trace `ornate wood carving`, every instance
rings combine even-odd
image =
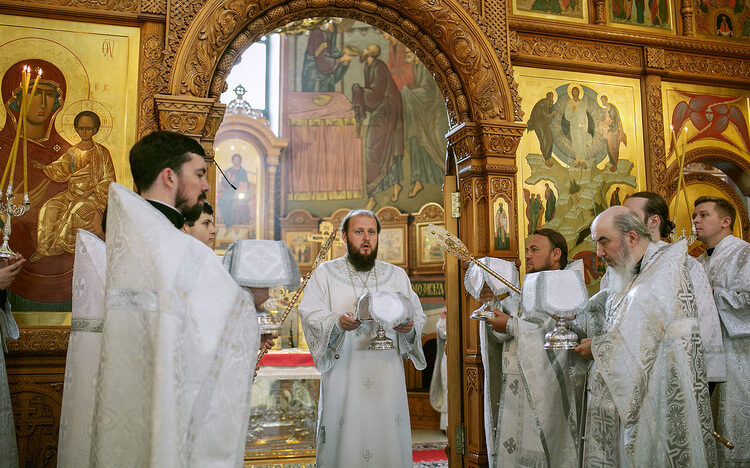
[[[167,8],[167,0],[141,0],[141,11],[144,13],[163,15],[166,14]]]
[[[57,446],[66,354],[69,335],[69,327],[22,327],[18,340],[8,342],[9,352],[6,363],[18,445],[20,466],[53,466],[57,456]]]
[[[663,48],[646,47],[646,67],[652,69],[658,69],[660,70],[665,69],[665,52]]]
[[[137,13],[140,9],[140,0],[15,0],[15,2],[20,4],[45,5],[65,7],[70,7],[80,9],[99,10],[121,12],[126,12]]]
[[[31,355],[35,356],[64,355],[67,353],[67,348],[70,332],[69,327],[29,327],[27,328],[21,328],[19,339],[7,341],[7,346],[10,354],[16,356],[24,356]]]
[[[160,129],[191,135],[197,138],[201,137],[209,114],[215,103],[214,99],[208,98],[198,98],[191,96],[177,96],[157,94],[155,100],[158,112]]]
[[[526,62],[538,62],[543,59],[548,63],[558,63],[567,67],[574,61],[578,67],[593,66],[600,69],[615,69],[626,72],[636,73],[641,71],[643,67],[642,51],[639,47],[625,44],[610,44],[578,39],[543,36],[519,33],[520,42],[515,59]]]
[[[594,12],[593,23],[599,25],[606,25],[607,21],[606,14],[606,0],[593,0],[594,8]]]
[[[657,47],[685,53],[691,53],[723,56],[737,58],[750,58],[750,46],[738,42],[718,41],[708,41],[690,37],[676,36],[665,36],[661,34],[652,34],[646,33],[634,34],[633,30],[613,27],[582,27],[576,24],[539,20],[531,18],[515,16],[510,18],[508,22],[510,29],[522,34],[534,36],[556,36],[562,38],[609,43],[608,45],[633,45]]]
[[[194,21],[189,22],[190,11],[197,11],[192,2],[179,26],[191,25],[177,37],[184,37],[176,53],[170,87],[171,93],[198,96],[214,96],[222,89],[226,74],[238,55],[253,40],[279,27],[289,21],[309,16],[344,16],[368,22],[390,33],[415,51],[428,69],[436,74],[436,79],[446,98],[452,125],[466,119],[471,115],[480,120],[495,118],[504,119],[513,118],[507,111],[514,106],[505,70],[493,52],[487,39],[475,22],[468,21],[462,8],[455,0],[413,0],[407,1],[385,0],[327,0],[323,1],[303,0],[280,1],[237,0],[230,2],[211,0],[197,14]],[[175,33],[170,14],[169,37],[171,42]],[[189,7],[182,2],[177,2],[176,9]]]
[[[664,196],[666,188],[666,157],[664,135],[663,112],[661,85],[661,79],[657,76],[646,76],[645,95],[646,135],[647,147],[646,151],[647,177],[651,189]]]
[[[141,38],[140,65],[139,74],[141,78],[139,90],[138,129],[138,137],[140,138],[159,129],[155,108],[156,110],[154,96],[164,86],[163,77],[161,70],[163,66],[164,34],[164,25],[159,23],[146,23],[141,28]]]
[[[750,78],[750,62],[745,58],[724,57],[692,54],[675,51],[666,51],[664,61],[667,72],[672,76],[688,77],[693,78],[727,80],[740,82],[745,86]]]
[[[685,36],[693,36],[693,9],[692,0],[682,0],[681,3],[680,13],[682,20],[682,34]]]

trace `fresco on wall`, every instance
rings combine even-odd
[[[70,310],[73,257],[77,229],[82,228],[102,236],[101,222],[109,184],[115,180],[128,186],[133,186],[127,161],[127,152],[135,140],[135,117],[127,121],[121,116],[136,116],[138,39],[138,28],[86,25],[61,21],[15,17],[0,15],[0,72],[2,76],[0,120],[0,167],[5,168],[17,127],[20,109],[21,67],[29,65],[35,77],[37,68],[43,73],[31,102],[26,120],[28,136],[28,180],[31,208],[26,214],[12,220],[11,248],[28,259],[11,288],[11,300],[16,311]],[[22,189],[23,171],[19,163],[13,183],[17,194]],[[118,74],[107,73],[112,69],[123,70]]]
[[[645,176],[641,135],[640,91],[638,80],[561,72],[553,78],[544,70],[516,67],[516,74],[527,120],[527,131],[522,138],[517,152],[520,161],[519,208],[519,253],[524,251],[526,239],[537,229],[550,228],[560,232],[568,240],[569,258],[583,260],[586,270],[586,282],[594,291],[605,268],[596,257],[590,234],[590,225],[596,215],[644,186]]]
[[[652,29],[659,29],[669,31],[673,30],[672,21],[671,2],[667,0],[608,0],[609,22],[620,25],[629,25],[646,27]]]
[[[746,39],[750,37],[750,0],[697,0],[694,10],[695,25],[696,33],[700,35],[726,39]]]
[[[513,3],[513,13],[522,15],[558,19],[580,22],[588,22],[587,7],[588,3],[584,0],[515,0]]]
[[[395,206],[403,212],[414,212],[429,201],[442,201],[441,190],[448,124],[444,101],[430,73],[413,53],[394,38],[374,27],[352,20],[323,19],[306,31],[285,34],[282,48],[290,67],[281,72],[286,89],[282,114],[282,136],[290,137],[289,168],[286,172],[287,210],[304,209],[316,216],[325,216],[339,208],[364,207],[376,210],[385,206]]]

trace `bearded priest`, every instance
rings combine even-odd
[[[322,373],[317,438],[317,467],[353,467],[357,466],[412,467],[412,446],[407,396],[402,358],[411,359],[418,370],[425,369],[426,363],[421,343],[422,330],[427,319],[403,269],[377,260],[379,221],[372,211],[358,210],[349,213],[342,222],[341,233],[347,247],[347,255],[321,264],[311,276],[299,308],[306,339],[317,369]],[[393,341],[395,350],[368,349],[371,340],[377,336],[378,325],[375,320],[359,320],[355,312],[362,296],[375,297],[384,293],[396,293],[402,300],[409,319],[386,328],[386,335]]]
[[[588,398],[582,466],[682,466],[703,467],[716,465],[716,444],[712,435],[713,423],[711,415],[703,344],[700,336],[695,299],[687,265],[687,246],[685,241],[661,246],[651,242],[648,229],[638,217],[626,207],[614,206],[595,217],[591,230],[598,253],[612,270],[606,302],[602,333],[582,340],[575,351],[593,362],[589,373]]]

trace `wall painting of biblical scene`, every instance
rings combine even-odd
[[[109,184],[114,181],[133,187],[128,162],[128,152],[136,138],[139,37],[139,29],[0,15],[0,67],[3,105],[0,109],[0,168],[6,167],[19,116],[22,65],[31,65],[33,76],[40,67],[43,74],[31,103],[26,121],[28,136],[28,185],[31,207],[27,213],[12,220],[11,248],[28,260],[11,287],[10,298],[14,311],[69,311],[76,232],[81,227],[102,237],[101,218],[106,205]],[[17,193],[22,192],[23,170],[20,157],[13,183]]]
[[[513,0],[513,14],[559,20],[588,23],[588,2],[584,0]]]
[[[697,0],[694,12],[696,34],[704,36],[726,39],[750,39],[750,0]]]
[[[570,260],[582,259],[584,263],[586,284],[590,291],[596,291],[605,266],[596,256],[589,228],[595,216],[628,194],[645,188],[645,174],[641,125],[640,86],[638,80],[557,71],[552,79],[547,70],[517,67],[515,71],[528,129],[522,138],[517,152],[519,163],[518,207],[519,219],[519,252],[524,253],[526,240],[536,229],[549,228],[561,232],[568,242]]]
[[[690,232],[690,216],[694,201],[698,196],[711,194],[728,199],[734,203],[739,213],[743,208],[743,202],[738,198],[737,187],[731,188],[727,174],[715,169],[720,166],[725,172],[732,173],[743,170],[737,164],[750,165],[750,91],[744,90],[665,82],[662,85],[662,101],[664,105],[664,125],[668,167],[674,164],[686,154],[701,149],[704,155],[699,161],[692,161],[687,167],[688,172],[719,178],[724,182],[688,180],[687,202],[690,206],[689,211],[685,207],[684,195],[679,193],[679,200],[669,200],[673,208],[677,203],[677,233],[684,229]],[[738,216],[739,222],[735,223],[735,235],[742,238],[742,217]]]
[[[402,212],[415,212],[428,201],[442,202],[441,190],[448,124],[444,101],[430,73],[413,53],[394,38],[374,27],[348,19],[315,19],[286,26],[282,45],[283,63],[289,64],[282,72],[283,103],[281,121],[282,137],[289,138],[285,186],[286,210],[305,209],[315,216],[326,216],[340,208],[366,207],[376,211],[385,206],[394,206]]]
[[[673,31],[672,12],[672,4],[670,0],[607,0],[609,14],[608,19],[610,24],[626,26],[644,27],[650,30],[660,30],[669,32]]]
[[[223,170],[227,180],[217,170],[217,180],[216,203],[214,215],[217,229],[215,249],[220,252],[225,250],[232,242],[242,239],[253,239],[262,238],[260,223],[257,213],[261,212],[260,205],[264,192],[262,172],[262,157],[257,148],[250,142],[236,138],[232,138],[224,141],[215,146],[215,160]],[[227,181],[236,187],[235,191]]]

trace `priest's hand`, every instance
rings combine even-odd
[[[510,318],[510,316],[506,314],[501,310],[493,308],[492,310],[495,314],[495,317],[486,320],[492,326],[493,330],[499,333],[507,333],[507,323]]]
[[[7,289],[18,275],[25,260],[22,255],[18,254],[15,258],[3,259],[0,263],[0,289]]]
[[[268,334],[262,334],[261,337],[259,349],[260,351],[267,350],[265,351],[272,349],[275,343],[275,339],[279,337],[277,333]]]
[[[591,338],[584,338],[581,340],[581,344],[574,348],[574,351],[579,354],[585,359],[590,360],[594,360],[591,350]]]
[[[409,322],[401,324],[393,328],[396,331],[402,333],[409,333],[413,328],[414,323],[412,319]]]
[[[339,323],[341,328],[346,331],[350,331],[354,330],[360,326],[361,322],[355,319],[353,315],[349,313],[346,313],[340,316]]]

